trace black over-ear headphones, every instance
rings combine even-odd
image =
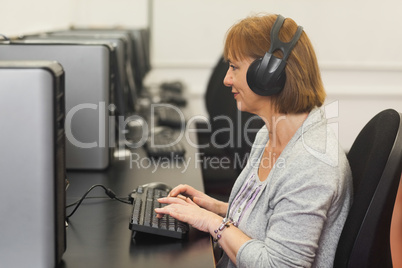
[[[250,65],[247,72],[247,82],[252,91],[259,95],[266,96],[270,96],[279,93],[284,87],[286,80],[286,75],[285,70],[286,62],[293,48],[301,36],[303,30],[303,26],[298,26],[297,30],[291,41],[287,43],[280,41],[279,36],[279,31],[283,24],[285,19],[282,15],[278,15],[276,20],[271,30],[271,45],[268,52],[261,58],[257,59],[253,62]],[[277,58],[272,54],[279,49],[283,52],[283,58]]]

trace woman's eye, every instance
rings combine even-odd
[[[238,68],[232,64],[231,63],[230,68],[232,68],[232,70],[236,70]]]

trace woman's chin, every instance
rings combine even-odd
[[[244,104],[243,106],[241,101],[237,101],[237,108],[238,110],[243,112],[247,110],[244,109]]]

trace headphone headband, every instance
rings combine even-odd
[[[257,94],[265,96],[273,95],[279,93],[284,87],[286,80],[286,74],[285,72],[286,62],[293,48],[299,39],[303,31],[303,27],[298,25],[297,30],[292,39],[286,43],[282,42],[279,38],[279,32],[285,20],[284,16],[278,15],[276,20],[271,30],[271,44],[268,52],[261,58],[254,61],[250,66],[247,73],[247,81],[251,89]],[[278,58],[272,54],[278,49],[283,52],[283,58]]]
[[[285,19],[282,15],[278,15],[278,17],[274,24],[272,29],[271,30],[271,44],[270,48],[268,52],[272,54],[275,51],[279,49],[283,52],[283,60],[286,61],[290,54],[293,48],[299,39],[301,35],[303,30],[303,26],[298,26],[296,32],[293,37],[290,41],[286,43],[282,42],[279,38],[279,32],[285,20]]]

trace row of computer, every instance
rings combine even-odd
[[[73,169],[102,169],[109,166],[111,142],[110,116],[124,116],[135,111],[135,102],[143,86],[142,81],[146,74],[150,70],[148,32],[144,29],[125,30],[121,29],[70,29],[60,31],[41,33],[23,36],[0,43],[0,60],[17,61],[53,60],[61,64],[65,73],[65,103],[67,131],[68,138],[66,145],[66,167]]]
[[[121,140],[127,141],[128,124],[125,119],[139,112],[141,99],[148,94],[143,84],[144,78],[151,68],[149,53],[149,33],[148,29],[82,28],[73,28],[64,30],[44,32],[0,40],[0,122],[2,126],[0,144],[2,152],[0,158],[0,168],[2,175],[0,182],[1,199],[0,212],[2,216],[1,224],[0,267],[19,267],[17,263],[24,264],[28,260],[42,267],[54,267],[60,260],[66,247],[65,218],[65,205],[66,170],[103,170],[110,165]],[[181,97],[182,85],[167,85],[159,96],[162,101],[168,99],[179,106],[185,104],[185,99]],[[166,120],[168,125],[175,126],[178,122]],[[161,120],[166,111],[159,114]]]

